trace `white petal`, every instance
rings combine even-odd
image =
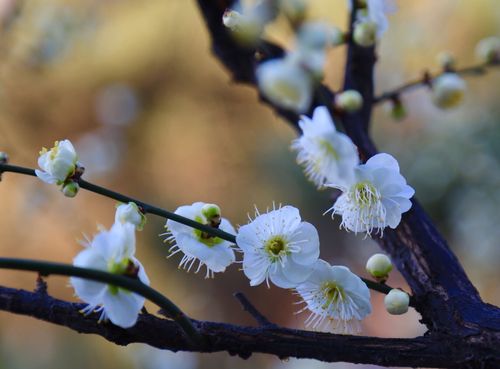
[[[52,184],[57,182],[57,179],[50,174],[46,172],[35,169],[35,173],[38,178],[47,183]]]
[[[397,161],[394,157],[389,154],[385,153],[380,153],[375,155],[368,160],[365,165],[372,167],[383,167],[394,170],[398,172],[400,171],[398,162]]]
[[[90,304],[96,305],[101,303],[103,294],[106,288],[106,284],[85,279],[74,277],[70,278],[70,282],[75,290],[76,295],[82,300]],[[88,248],[81,251],[75,258],[73,262],[74,266],[87,268],[91,268],[106,271],[107,269],[107,265],[106,261],[99,252],[92,248]]]
[[[319,246],[320,246],[318,233],[315,227],[311,224],[307,222],[302,222],[289,240],[289,242],[297,242],[297,245],[301,247],[301,251],[297,253],[292,253],[291,257],[294,262],[298,264],[305,265],[310,265],[316,262],[318,259],[320,251]]]
[[[139,313],[144,304],[145,299],[137,294],[126,291],[120,289],[117,293],[113,294],[108,291],[103,297],[103,304],[106,314],[112,323],[123,328],[128,328],[135,325]]]

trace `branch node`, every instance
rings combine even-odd
[[[43,275],[39,273],[36,279],[36,286],[34,292],[38,294],[45,295],[47,295],[47,284],[45,280],[43,279]]]
[[[242,292],[237,292],[232,295],[238,300],[241,305],[244,311],[248,312],[257,322],[261,326],[267,328],[276,328],[277,325],[269,321],[248,299]]]

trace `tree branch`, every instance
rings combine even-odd
[[[186,339],[178,325],[172,321],[159,318],[149,314],[140,314],[137,324],[133,328],[125,329],[109,324],[97,324],[94,315],[84,316],[78,312],[85,305],[66,302],[43,294],[4,287],[0,287],[0,309],[13,313],[31,316],[51,323],[63,326],[80,333],[95,334],[119,345],[127,345],[131,343],[144,343],[162,349],[202,352],[207,353],[225,351],[243,358],[248,358],[254,353],[265,353],[275,355],[282,359],[287,357],[310,358],[330,362],[343,361],[357,363],[369,363],[387,366],[415,366],[449,368],[476,368],[495,369],[500,366],[500,355],[498,347],[489,347],[471,338],[466,339],[435,336],[421,337],[410,339],[382,338],[339,335],[282,328],[256,327],[248,327],[204,321],[191,321],[203,337],[206,343],[203,347],[195,347]]]
[[[272,323],[253,305],[244,294],[240,292],[233,293],[233,295],[239,302],[244,310],[250,314],[257,322],[260,325],[264,327],[276,327],[276,325]]]

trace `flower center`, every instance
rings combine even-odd
[[[360,208],[364,208],[369,207],[376,203],[380,200],[380,195],[376,188],[370,182],[366,181],[364,182],[360,182],[355,185],[352,191],[353,198],[355,202]]]
[[[108,271],[113,274],[121,275],[126,276],[132,278],[137,278],[139,270],[139,267],[135,265],[133,261],[129,258],[125,258],[118,262],[110,260],[108,264]],[[108,285],[109,290],[111,294],[116,295],[120,289],[119,287],[112,285]]]
[[[319,139],[318,142],[319,147],[323,150],[330,156],[332,156],[335,160],[339,160],[339,155],[337,151],[329,141],[325,139]]]
[[[272,261],[276,260],[283,256],[287,255],[289,253],[288,249],[287,244],[283,237],[278,235],[271,238],[265,243],[264,249],[267,253]]]
[[[198,241],[202,243],[208,247],[212,247],[223,242],[223,239],[211,235],[207,233],[200,230],[196,229],[193,228],[193,232],[197,238]],[[194,220],[200,223],[213,226],[212,225],[211,223],[207,224],[202,217],[198,216],[194,218]]]
[[[340,300],[344,300],[345,298],[345,293],[342,287],[341,287],[334,282],[332,281],[328,281],[323,284],[322,289],[323,295],[324,293],[325,301],[323,307],[325,309],[326,309],[331,305],[338,302]]]

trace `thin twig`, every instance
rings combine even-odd
[[[233,294],[233,295],[239,302],[244,310],[250,314],[257,322],[260,325],[264,327],[277,327],[277,325],[271,322],[254,306],[242,292],[237,292]]]
[[[481,75],[488,72],[488,67],[500,67],[500,62],[493,62],[491,63],[482,63],[461,68],[455,69],[448,69],[433,75],[426,71],[421,78],[410,81],[395,89],[385,92],[374,98],[373,103],[375,104],[396,98],[403,93],[429,84],[434,79],[445,73],[451,72],[460,75]]]

